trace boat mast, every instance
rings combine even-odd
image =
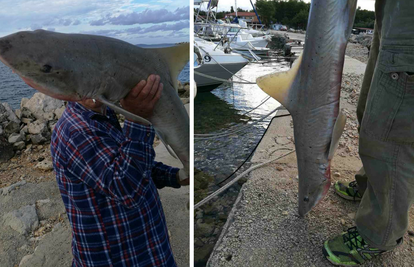
[[[238,17],[237,6],[237,0],[235,0],[235,7],[236,19]]]

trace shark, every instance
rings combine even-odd
[[[189,178],[189,118],[184,106],[177,94],[177,77],[189,60],[189,43],[183,43],[170,47],[144,49],[118,39],[95,35],[79,34],[67,34],[42,30],[22,31],[0,38],[0,61],[9,67],[29,85],[35,89],[54,98],[67,101],[80,101],[86,99],[96,99],[120,113],[128,119],[132,119],[146,125],[152,125],[160,138],[164,143],[171,154],[182,162],[184,172],[180,172],[180,179]],[[160,76],[164,89],[159,100],[154,108],[153,115],[147,120],[129,112],[122,108],[119,103],[139,81],[147,79],[150,74],[156,74]]]
[[[331,175],[330,170],[333,157],[346,122],[346,116],[340,109],[340,98],[341,84],[346,45],[351,33],[356,11],[357,0],[312,0],[310,10],[304,50],[291,69],[285,72],[274,73],[259,77],[256,81],[258,85],[262,90],[282,104],[289,111],[292,116],[294,128],[294,136],[299,176],[299,216],[305,216],[327,193],[331,184]]]

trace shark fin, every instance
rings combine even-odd
[[[265,92],[270,96],[275,99],[279,102],[289,110],[290,109],[289,100],[289,91],[299,69],[301,63],[303,52],[295,62],[290,70],[284,72],[280,72],[269,74],[259,77],[256,81],[258,86]]]
[[[190,48],[189,43],[181,43],[171,47],[161,48],[151,48],[149,49],[154,50],[161,54],[168,64],[170,70],[171,76],[173,83],[175,89],[178,90],[178,79],[177,81],[178,76],[187,63],[188,63],[189,59]]]
[[[147,126],[152,125],[149,121],[124,109],[121,107],[113,103],[108,100],[103,96],[99,96],[97,99],[104,104],[108,106],[117,112],[124,115],[127,119],[141,123]]]
[[[156,133],[159,138],[166,148],[167,150],[173,158],[178,159],[177,155],[176,155],[172,149],[164,139],[163,134],[162,135],[159,131],[155,130]]]
[[[334,127],[332,135],[331,143],[329,151],[328,158],[330,160],[332,159],[337,148],[339,143],[339,140],[341,136],[345,126],[347,117],[346,116],[342,111],[343,110],[340,110],[336,121]]]

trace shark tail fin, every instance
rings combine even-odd
[[[346,122],[347,116],[340,110],[336,121],[334,127],[332,135],[331,143],[329,151],[328,158],[330,160],[332,159],[337,148],[339,143],[339,140],[343,132]]]
[[[156,51],[165,59],[168,64],[170,70],[171,76],[173,83],[175,89],[178,90],[178,79],[177,81],[178,76],[187,63],[188,63],[189,59],[190,48],[189,43],[181,43],[174,46],[163,48],[150,48]]]
[[[256,81],[258,86],[265,92],[270,96],[275,99],[290,111],[294,107],[290,104],[289,93],[291,86],[298,72],[301,63],[303,52],[295,62],[290,70],[284,72],[280,72],[269,74],[259,77]]]

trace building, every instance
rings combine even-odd
[[[245,21],[249,24],[255,24],[259,23],[259,20],[257,18],[256,14],[253,12],[237,12],[239,19],[243,19]],[[235,18],[236,14],[235,12],[231,13],[226,14],[226,17],[229,18]]]

